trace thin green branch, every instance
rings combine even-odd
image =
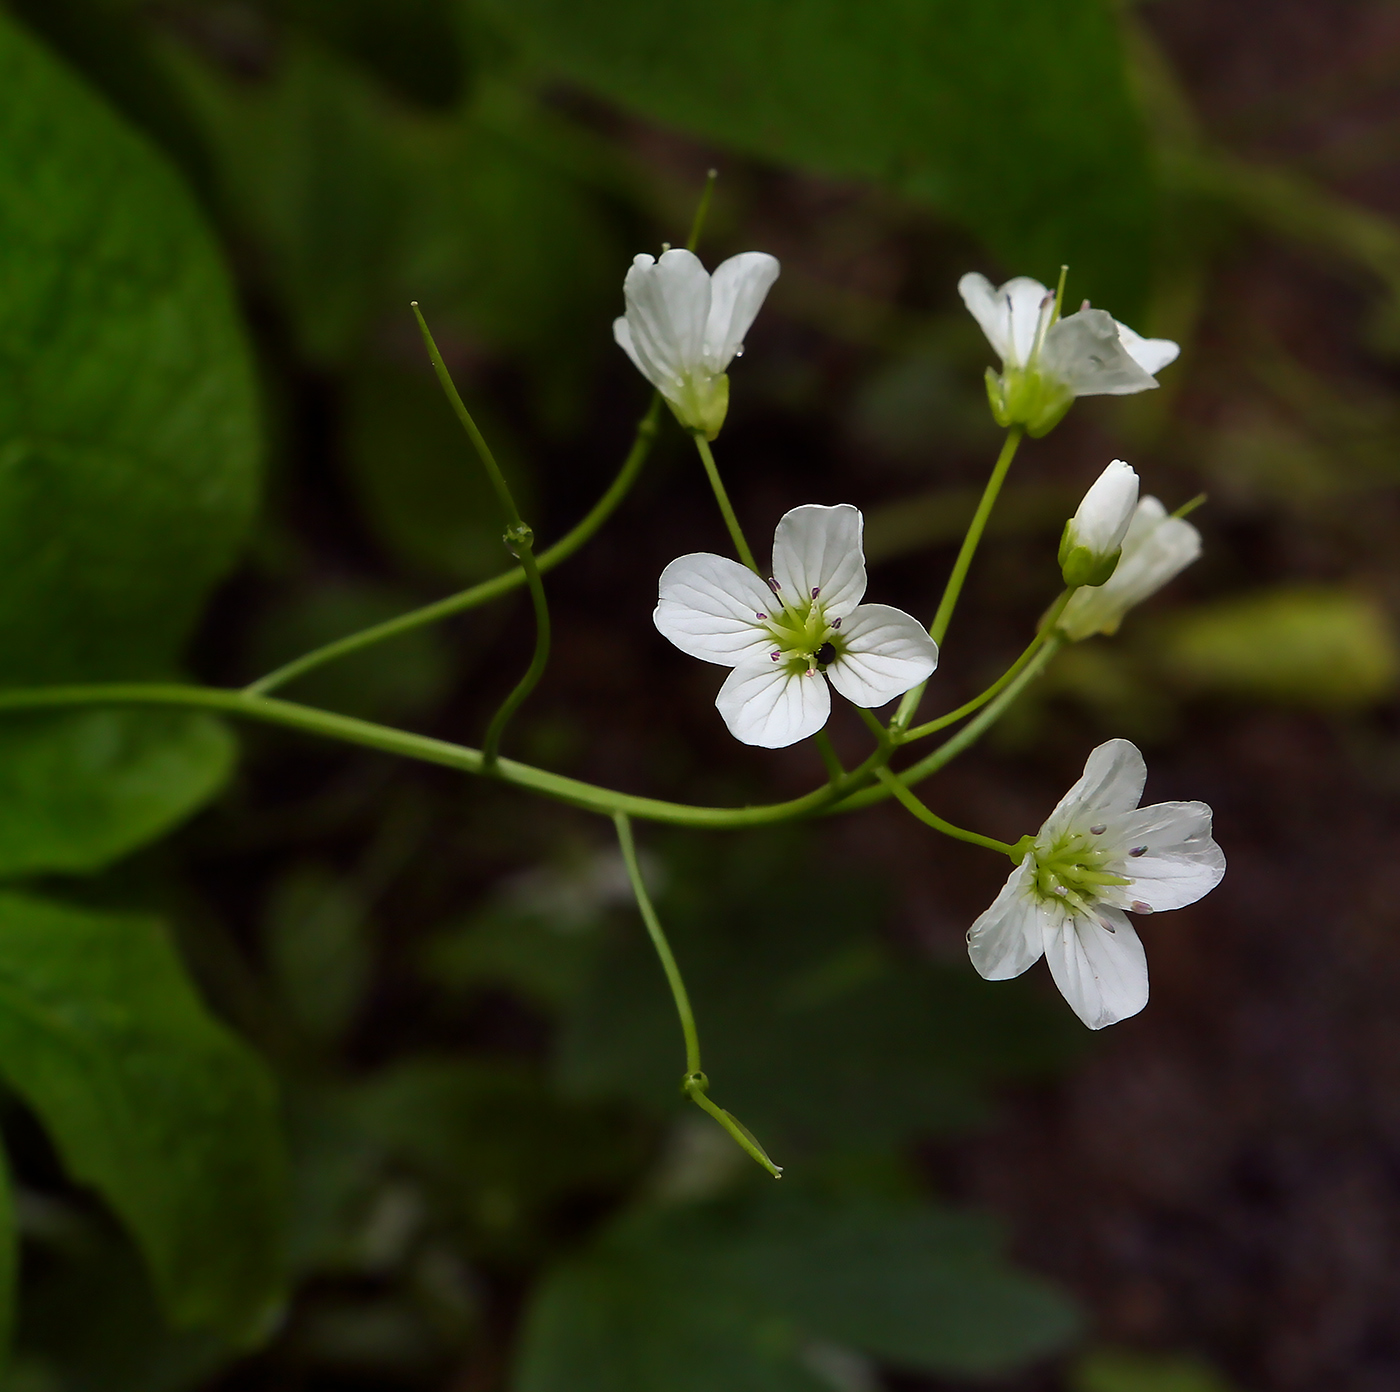
[[[204,710],[280,726],[473,774],[483,774],[483,756],[479,750],[276,698],[217,688],[175,684],[117,683],[0,690],[0,712],[74,709],[101,706],[129,706]],[[492,772],[497,779],[581,809],[610,816],[619,811],[642,819],[698,828],[729,829],[774,823],[813,814],[866,786],[876,766],[888,759],[887,751],[877,750],[839,781],[784,802],[734,808],[701,806],[631,795],[553,773],[502,756]]]
[[[835,783],[845,776],[845,771],[826,731],[822,729],[813,736],[813,742],[822,760],[830,781]]]
[[[535,688],[543,674],[549,658],[551,642],[551,622],[546,598],[537,564],[528,539],[521,540],[516,553],[526,576],[534,611],[536,642],[529,667],[516,686],[507,696],[492,718],[483,741],[482,759],[483,771],[493,771],[497,764],[500,740],[510,719]]]
[[[929,630],[935,642],[941,647],[975,553],[1023,435],[1022,426],[1012,426],[1009,430],[975,513],[969,525]],[[905,727],[912,718],[922,698],[927,682],[906,693],[891,724],[893,730]]]
[[[527,583],[524,568],[516,567],[460,592],[332,642],[290,661],[244,688],[249,695],[265,695],[330,662],[498,599]],[[536,558],[542,575],[572,556],[596,534],[628,494],[646,460],[658,432],[662,398],[654,392],[649,408],[637,426],[632,446],[614,480],[585,517],[572,530]]]
[[[751,550],[744,535],[719,474],[709,443],[700,432],[691,432],[720,510],[734,545],[743,564],[756,573],[760,573]]]
[[[1059,597],[1041,622],[1036,635],[1011,666],[991,685],[977,696],[957,708],[904,733],[900,743],[910,743],[928,736],[956,722],[975,711],[999,694],[1024,668],[1054,632],[1054,626],[1073,592],[1066,589]]]
[[[935,814],[919,799],[887,767],[883,766],[876,769],[876,774],[883,786],[918,820],[949,837],[1009,855],[1013,854],[1013,847],[1007,843],[958,827]]]
[[[712,168],[707,171],[706,182],[693,218],[686,245],[688,250],[693,253],[697,251],[699,243],[710,208],[714,189],[718,176],[718,169]]]

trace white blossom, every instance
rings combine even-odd
[[[863,518],[857,507],[805,505],[789,511],[778,524],[773,545],[772,576],[767,583],[736,561],[710,553],[687,554],[668,565],[660,578],[654,621],[661,634],[690,656],[733,669],[715,702],[731,733],[744,743],[769,748],[787,747],[823,728],[831,711],[828,682],[852,703],[865,708],[879,707],[927,679],[937,665],[938,647],[917,619],[891,606],[861,603],[867,582],[862,543]]]
[[[1141,754],[1131,742],[1117,738],[1097,747],[1088,757],[1083,775],[1064,797],[1029,846],[992,906],[978,918],[968,934],[969,954],[982,977],[997,981],[1021,975],[1044,954],[1055,983],[1084,1025],[1096,1030],[1140,1012],[1148,1000],[1148,971],[1142,945],[1127,915],[1174,909],[1196,902],[1219,883],[1226,869],[1223,853],[1211,836],[1211,808],[1200,802],[1165,803],[1139,808],[1147,771]]]
[[[1132,394],[1158,386],[1154,374],[1177,358],[1180,347],[1168,339],[1145,339],[1104,312],[1085,305],[1073,315],[1055,318],[1055,293],[1030,277],[1017,277],[996,288],[981,274],[969,273],[959,280],[959,294],[1003,362],[1000,376],[988,369],[987,384],[993,412],[1000,425],[1023,425],[1032,436],[1042,436],[1062,418],[1076,396]]]
[[[1110,578],[1099,587],[1078,589],[1070,598],[1058,622],[1059,631],[1075,642],[1097,633],[1114,634],[1128,610],[1144,601],[1200,556],[1202,542],[1198,530],[1186,519],[1169,516],[1161,502],[1150,495],[1139,502],[1122,543],[1121,556]]]
[[[1114,460],[1103,472],[1087,492],[1074,515],[1065,526],[1058,555],[1066,584],[1071,587],[1102,585],[1111,575],[1119,560],[1121,547],[1134,515],[1138,499],[1139,475],[1123,460]]]
[[[659,390],[682,425],[714,439],[723,424],[728,404],[728,365],[742,351],[744,339],[779,272],[779,261],[767,253],[747,252],[725,260],[711,276],[691,251],[671,248],[657,259],[645,254],[637,255],[624,280],[625,314],[614,321],[614,337],[644,376]]]

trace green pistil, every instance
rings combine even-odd
[[[1093,844],[1081,833],[1074,833],[1047,850],[1032,849],[1036,864],[1035,890],[1043,900],[1063,902],[1078,913],[1091,914],[1103,887],[1128,885],[1134,882],[1129,878],[1107,872],[1102,868],[1112,857],[1108,852],[1093,849]]]
[[[788,605],[775,595],[775,601],[783,604],[782,610],[766,617],[765,625],[782,657],[784,668],[793,673],[817,670],[816,655],[824,645],[831,644],[838,654],[845,650],[839,631],[829,623],[819,602],[810,601],[799,611]]]

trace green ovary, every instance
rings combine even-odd
[[[1109,852],[1093,849],[1093,844],[1084,834],[1076,832],[1062,838],[1047,849],[1036,845],[1032,850],[1036,867],[1034,890],[1042,900],[1067,904],[1079,913],[1090,913],[1105,887],[1130,885],[1133,881],[1129,878],[1107,872],[1103,868],[1113,857]]]
[[[768,615],[765,623],[785,669],[794,674],[813,671],[830,663],[818,664],[817,655],[824,645],[831,645],[838,656],[846,649],[838,631],[826,618],[821,603],[809,602],[805,609],[799,612],[786,605],[779,612]]]

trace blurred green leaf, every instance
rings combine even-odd
[[[815,870],[791,840],[755,834],[722,859],[711,845],[703,863],[674,867],[678,880],[660,908],[697,1011],[714,1100],[742,1118],[769,1149],[878,1148],[917,1134],[961,1129],[985,1116],[990,1085],[1000,1079],[1044,1073],[1072,1055],[1076,1038],[1053,1011],[1025,989],[988,990],[970,971],[894,958],[873,933],[882,907],[876,887],[857,879]],[[557,1066],[561,1087],[574,1096],[623,1096],[656,1109],[676,1108],[684,1060],[671,998],[641,926],[636,921],[596,962],[589,988],[571,1004],[562,1027]],[[811,884],[812,895],[774,893],[775,872],[787,883]]]
[[[1186,686],[1243,698],[1330,709],[1358,709],[1390,697],[1400,676],[1400,656],[1391,619],[1373,598],[1352,589],[1294,585],[1226,599],[1179,614],[1166,627],[1159,657],[1167,671]]]
[[[346,395],[345,458],[366,525],[391,554],[415,572],[466,584],[495,574],[513,563],[502,542],[505,520],[484,471],[430,371],[411,372],[379,365],[365,365],[353,375]],[[533,516],[530,475],[513,455],[508,433],[474,402],[473,411],[496,453],[524,516]]]
[[[529,1309],[515,1392],[709,1392],[720,1387],[740,1392],[807,1392],[826,1385],[807,1371],[805,1356],[817,1341],[850,1345],[907,1368],[943,1373],[984,1374],[1007,1371],[1065,1343],[1077,1325],[1069,1303],[1038,1281],[1013,1271],[998,1254],[995,1236],[985,1222],[919,1203],[838,1201],[771,1185],[757,1194],[726,1203],[642,1210],[618,1220],[587,1250],[546,1276]]]
[[[1129,319],[1140,307],[1151,249],[1153,201],[1142,121],[1129,94],[1116,20],[1103,0],[1065,0],[1051,7],[1028,0],[889,0],[875,7],[841,0],[721,0],[703,7],[648,0],[472,0],[531,52],[566,76],[642,115],[766,159],[834,175],[878,179],[936,205],[981,237],[1009,271],[1053,281],[1061,261],[1072,263],[1074,298],[1088,295]]]
[[[1086,1354],[1077,1361],[1069,1377],[1070,1392],[1231,1392],[1230,1384],[1204,1362],[1188,1356],[1168,1354],[1145,1354],[1119,1350],[1101,1349]]]
[[[84,873],[97,870],[163,833],[212,796],[226,779],[235,755],[234,739],[224,724],[199,714],[99,710],[50,716],[10,716],[0,723],[0,876],[11,877],[45,871]]]
[[[176,1323],[213,1329],[236,1341],[258,1336],[282,1295],[283,1165],[272,1085],[259,1059],[207,1014],[191,989],[161,923],[150,917],[96,913],[9,892],[0,903],[0,1072],[45,1124],[70,1175],[100,1191],[139,1242],[169,1315]]]
[[[0,556],[7,581],[0,593],[0,683],[156,676],[167,673],[212,581],[227,570],[254,507],[259,443],[252,373],[225,272],[187,193],[166,164],[12,22],[0,16],[0,243],[5,247],[0,283]]]

